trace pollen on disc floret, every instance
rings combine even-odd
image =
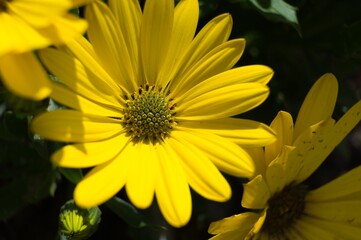
[[[160,90],[162,89],[156,89],[155,86],[149,86],[148,84],[144,87],[140,85],[139,89],[128,97],[124,108],[123,109],[124,118],[123,125],[127,133],[131,137],[133,141],[160,141],[168,136],[176,123],[175,118],[175,105],[169,97]]]

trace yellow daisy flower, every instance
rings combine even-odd
[[[1,40],[0,49],[0,75],[6,87],[15,93],[23,97],[39,100],[48,96],[51,90],[47,75],[31,51],[46,47],[50,45],[64,43],[75,37],[79,37],[86,29],[87,25],[85,21],[77,18],[66,12],[74,6],[72,0],[0,0],[0,36]],[[86,0],[76,1],[76,4],[80,4]]]
[[[361,178],[361,167],[357,167],[327,184],[315,189],[308,189],[304,182],[319,166],[332,151],[361,119],[361,100],[356,104],[336,123],[329,117],[329,111],[334,105],[334,98],[337,94],[337,82],[333,75],[327,73],[313,87],[307,96],[301,108],[293,131],[292,117],[287,112],[280,112],[272,124],[279,137],[277,151],[274,145],[267,154],[267,145],[263,155],[258,155],[265,164],[265,169],[258,175],[244,186],[242,206],[255,211],[243,213],[212,223],[209,228],[209,233],[216,234],[211,240],[266,239],[358,239],[361,234],[361,186],[359,182]],[[266,160],[271,152],[278,152],[270,162]],[[286,145],[291,142],[293,146]]]
[[[225,201],[231,197],[231,188],[218,169],[238,177],[253,177],[255,168],[254,164],[247,152],[238,146],[262,146],[275,140],[273,130],[258,122],[230,117],[256,107],[268,97],[269,89],[266,85],[274,73],[269,67],[258,65],[241,67],[230,70],[239,59],[243,51],[245,43],[243,39],[227,40],[231,31],[232,23],[230,15],[224,14],[212,19],[194,38],[199,12],[197,0],[181,0],[175,8],[173,0],[147,0],[143,13],[137,0],[127,1],[110,0],[109,7],[100,1],[86,7],[85,16],[89,23],[88,37],[90,42],[83,38],[73,41],[64,49],[48,49],[41,52],[41,56],[48,69],[59,78],[62,84],[54,84],[52,98],[74,110],[59,110],[41,115],[34,119],[32,126],[34,132],[49,139],[76,143],[67,146],[53,154],[52,161],[62,167],[81,168],[94,167],[76,187],[73,197],[79,206],[86,208],[101,204],[111,198],[124,186],[131,202],[139,208],[147,208],[152,202],[154,193],[162,212],[168,222],[177,228],[187,223],[191,215],[191,200],[190,187],[205,198],[217,201]]]

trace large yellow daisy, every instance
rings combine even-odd
[[[61,167],[81,168],[94,167],[76,187],[73,197],[79,206],[88,208],[103,203],[112,197],[124,186],[131,202],[139,208],[148,208],[155,195],[163,215],[170,224],[178,227],[187,223],[191,215],[191,200],[190,187],[205,198],[223,202],[231,197],[231,189],[219,170],[240,177],[253,177],[255,168],[254,163],[246,151],[238,146],[262,146],[275,140],[273,131],[265,125],[254,121],[231,118],[229,117],[256,107],[266,99],[269,93],[267,84],[274,72],[266,66],[256,65],[229,69],[240,59],[245,43],[243,39],[228,40],[232,25],[231,15],[223,14],[212,20],[194,37],[198,18],[198,0],[181,0],[174,9],[174,0],[147,0],[142,12],[137,0],[124,1],[110,0],[109,7],[100,1],[86,7],[85,13],[89,26],[88,35],[89,43],[84,37],[71,42],[63,49],[49,49],[41,52],[41,56],[48,69],[60,79],[61,84],[54,83],[51,98],[72,109],[49,112],[35,118],[32,124],[33,131],[49,139],[75,143],[65,147],[53,154],[52,161]]]
[[[259,154],[260,158],[260,165],[264,164],[264,167],[257,176],[244,186],[242,206],[254,211],[240,214],[210,224],[209,232],[216,235],[211,240],[268,239],[359,239],[361,234],[361,183],[361,167],[357,167],[327,184],[316,189],[309,189],[303,182],[312,174],[331,152],[353,128],[361,119],[361,100],[356,104],[336,123],[329,116],[337,91],[337,82],[333,75],[327,74],[320,79],[313,87],[307,97],[300,111],[293,131],[292,117],[287,112],[280,112],[272,124],[279,137],[278,146],[267,146],[263,155]],[[272,160],[267,160],[272,152],[276,152]],[[301,125],[298,121],[308,114],[309,118],[304,118]]]
[[[7,88],[20,96],[37,100],[42,99],[50,94],[50,85],[46,74],[31,51],[46,47],[50,45],[64,43],[75,37],[79,37],[85,30],[87,25],[85,21],[79,19],[72,15],[66,12],[75,5],[69,0],[0,0],[0,37],[1,41],[0,48],[0,76]],[[76,4],[80,4],[89,0],[76,1]]]

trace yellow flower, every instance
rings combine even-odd
[[[66,12],[74,6],[71,0],[0,0],[0,36],[1,40],[0,49],[0,75],[6,87],[15,93],[23,97],[39,100],[48,96],[51,90],[47,75],[31,51],[46,47],[55,44],[61,44],[81,35],[85,30],[87,25],[85,21],[77,18]]]
[[[240,58],[245,44],[243,39],[228,40],[232,25],[230,14],[221,15],[212,20],[194,37],[198,18],[198,0],[183,0],[174,8],[174,0],[147,0],[143,13],[137,0],[127,1],[110,0],[109,7],[101,2],[89,5],[84,12],[89,23],[88,35],[90,44],[84,37],[69,43],[65,49],[47,49],[40,54],[48,69],[60,79],[63,84],[54,84],[52,98],[74,110],[60,110],[43,114],[34,119],[32,126],[34,132],[49,139],[76,143],[63,148],[52,155],[52,161],[61,167],[84,168],[95,166],[76,187],[73,197],[79,206],[87,208],[103,203],[112,197],[124,186],[131,202],[139,208],[147,208],[151,203],[155,194],[161,211],[169,223],[178,227],[187,223],[191,215],[191,196],[189,186],[203,197],[216,201],[224,201],[230,198],[231,190],[227,182],[218,169],[238,177],[252,177],[254,173],[254,164],[247,152],[238,146],[261,146],[274,142],[274,132],[259,122],[229,117],[256,107],[266,99],[269,93],[267,84],[274,72],[266,66],[256,65],[230,69]]]
[[[361,232],[361,217],[360,213],[361,205],[361,167],[357,167],[327,184],[316,189],[308,189],[304,182],[319,166],[331,152],[353,128],[361,119],[361,101],[354,105],[336,124],[330,117],[334,107],[335,96],[337,95],[337,82],[333,75],[327,74],[315,83],[307,96],[301,108],[293,131],[291,115],[282,111],[275,119],[272,124],[279,137],[277,150],[273,144],[271,151],[267,151],[267,145],[260,162],[264,161],[265,169],[258,175],[244,186],[242,206],[254,211],[243,213],[212,223],[209,228],[209,233],[218,234],[210,239],[215,240],[256,239],[359,239]],[[266,160],[271,152],[278,152],[271,161]],[[290,142],[294,146],[289,146]]]

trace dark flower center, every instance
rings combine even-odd
[[[174,113],[175,104],[160,90],[156,90],[154,86],[147,85],[144,87],[139,87],[138,91],[134,93],[129,97],[123,110],[124,118],[123,125],[127,132],[132,138],[133,141],[160,141],[167,137],[175,125],[175,111]]]
[[[275,194],[268,202],[268,208],[266,218],[262,228],[262,231],[266,232],[271,238],[269,239],[286,239],[285,234],[295,223],[302,215],[304,211],[305,205],[304,200],[307,192],[305,187],[300,185],[294,185],[290,184],[292,185],[287,186],[280,192]]]
[[[10,2],[10,0],[0,0],[0,13],[3,12],[5,12],[7,9],[7,2]]]

